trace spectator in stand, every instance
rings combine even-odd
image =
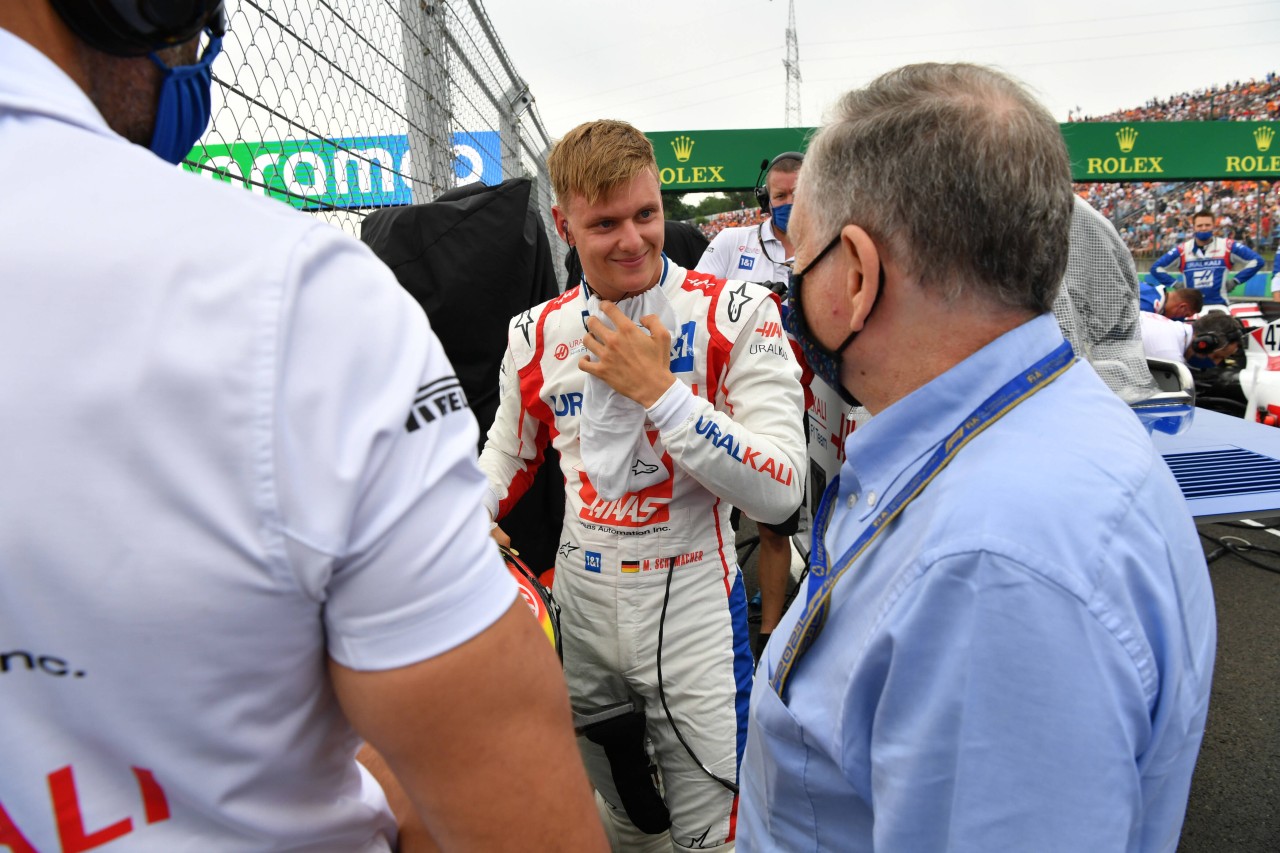
[[[1139,284],[1141,311],[1159,314],[1174,320],[1184,320],[1198,313],[1203,307],[1204,301],[1201,292],[1192,288],[1168,288],[1164,285],[1157,285],[1144,281]]]
[[[1183,273],[1186,287],[1194,288],[1202,293],[1205,305],[1227,305],[1230,286],[1230,274],[1237,258],[1243,263],[1235,273],[1235,283],[1244,283],[1254,276],[1262,266],[1262,258],[1248,246],[1229,238],[1214,236],[1214,215],[1208,209],[1200,209],[1193,217],[1193,237],[1173,248],[1152,265],[1149,276],[1168,288],[1176,281],[1169,271],[1174,268]]]
[[[764,214],[757,208],[744,209],[728,211],[712,215],[707,223],[699,226],[705,237],[709,240],[713,239],[720,231],[727,227],[754,226],[764,221]]]
[[[1153,99],[1142,107],[1123,110],[1097,117],[1072,118],[1076,121],[1170,121],[1223,119],[1261,121],[1271,120],[1275,117],[1280,96],[1280,82],[1271,71],[1262,79],[1210,87],[1172,96],[1164,100]]]

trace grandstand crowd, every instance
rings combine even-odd
[[[745,208],[737,210],[727,211],[708,216],[704,222],[698,222],[697,226],[704,236],[709,241],[724,228],[758,224],[764,220],[765,216],[763,211],[759,207]]]
[[[1100,122],[1137,121],[1230,120],[1262,121],[1275,120],[1280,116],[1280,76],[1270,71],[1264,78],[1212,87],[1172,96],[1163,100],[1154,98],[1141,107],[1122,110],[1098,117],[1080,117],[1073,112],[1068,115],[1068,121],[1095,121]]]
[[[1220,234],[1243,242],[1259,252],[1273,250],[1280,239],[1280,192],[1275,181],[1195,181],[1159,183],[1077,183],[1077,193],[1114,224],[1136,259],[1150,261],[1179,241],[1189,238],[1191,213],[1207,208],[1215,214]],[[1069,113],[1069,122],[1240,120],[1245,121],[1280,120],[1280,75],[1271,71],[1263,77],[1150,100],[1145,105],[1094,117]],[[721,213],[697,224],[708,240],[724,228],[760,222],[763,213],[753,208]]]
[[[1221,235],[1244,242],[1258,251],[1274,248],[1276,242],[1277,208],[1280,198],[1271,182],[1247,181],[1224,182],[1195,181],[1178,183],[1109,184],[1105,183],[1077,184],[1077,192],[1089,203],[1112,221],[1136,259],[1150,259],[1158,256],[1174,244],[1189,237],[1189,217],[1197,210],[1208,209],[1214,212]]]

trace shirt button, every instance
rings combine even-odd
[[[847,506],[850,510],[854,507],[858,499],[858,495],[855,493],[851,493],[847,499]]]
[[[867,503],[870,508],[875,508],[877,501],[877,496],[875,492],[869,492],[867,498]]]

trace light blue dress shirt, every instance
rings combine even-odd
[[[738,848],[744,851],[1072,851],[1173,851],[1177,844],[1207,709],[1217,633],[1208,571],[1189,511],[1170,472],[1134,415],[1082,361],[971,441],[837,583],[825,629],[794,668],[785,705],[767,682],[806,602],[803,590],[774,633],[757,674],[742,779]],[[826,540],[834,562],[949,433],[997,388],[1061,344],[1059,327],[1047,314],[1014,329],[858,428],[847,440],[837,505]]]

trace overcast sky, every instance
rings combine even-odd
[[[1061,122],[1078,107],[1090,116],[1207,86],[1263,76],[1280,68],[1280,0],[1251,2],[1080,0],[1060,4],[1025,0],[971,0],[967,2],[922,2],[918,0],[795,0],[801,75],[801,125],[817,125],[837,95],[897,66],[919,61],[968,61],[997,66],[1026,82]],[[789,8],[784,0],[566,0],[482,0],[516,68],[529,85],[548,133],[556,138],[580,122],[604,117],[626,119],[646,131],[785,126],[785,36]]]

